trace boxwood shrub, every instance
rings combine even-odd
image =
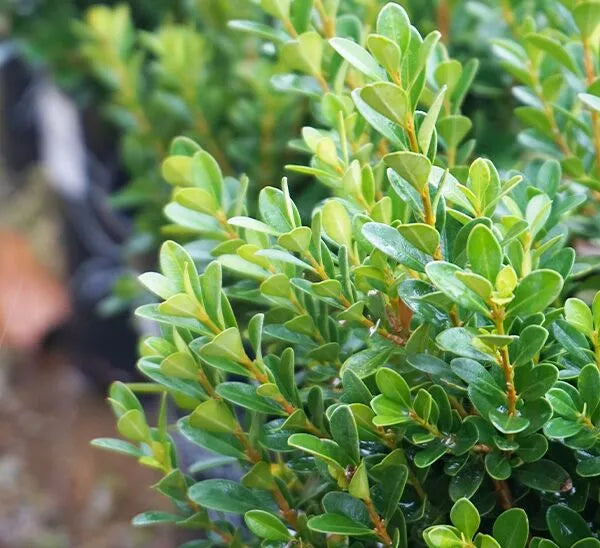
[[[599,128],[597,74],[600,3],[594,0],[560,3],[569,31],[529,29],[522,44],[500,43],[506,69],[532,87],[517,93],[535,104],[518,113],[532,127],[525,144],[537,144],[536,160],[521,172],[497,169],[491,160],[478,156],[470,133],[473,122],[460,111],[477,69],[477,62],[451,59],[436,30],[422,37],[399,4],[385,4],[371,29],[350,11],[337,13],[337,1],[262,0],[272,24],[233,20],[231,27],[260,35],[278,53],[281,71],[274,80],[280,92],[307,96],[315,115],[314,127],[305,127],[293,145],[311,159],[287,169],[315,177],[331,191],[331,198],[313,201],[310,215],[296,207],[286,181],[262,189],[255,208],[247,204],[248,177],[224,176],[214,156],[186,136],[174,140],[160,170],[173,191],[164,213],[186,235],[185,246],[170,240],[161,245],[158,270],[139,277],[159,302],[142,306],[137,315],[156,324],[156,333],[141,340],[139,369],[148,382],[112,385],[109,398],[122,439],[96,439],[96,446],[130,455],[161,474],[155,488],[173,501],[173,512],[149,511],[134,517],[135,526],[169,523],[195,532],[186,546],[276,546],[585,547],[600,546],[597,535],[600,417],[600,296],[566,297],[578,278],[590,269],[569,246],[570,217],[593,197],[600,161],[593,148]],[[544,95],[552,85],[540,80],[535,63],[563,71],[572,111]],[[213,454],[188,467],[179,451],[181,437]],[[145,412],[137,395],[149,394],[160,402],[157,416]],[[555,154],[553,143],[576,154]],[[527,78],[520,66],[533,69]]]

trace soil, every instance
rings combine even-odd
[[[88,442],[95,437],[115,436],[114,419],[102,395],[87,384],[85,379],[64,354],[55,350],[29,355],[13,356],[0,352],[0,548],[61,548],[65,547],[90,548],[127,548],[131,547],[168,548],[176,545],[173,530],[168,527],[136,529],[129,523],[132,517],[143,510],[168,509],[168,501],[149,487],[159,478],[154,471],[142,467],[133,459],[92,448]]]

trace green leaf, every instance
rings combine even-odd
[[[143,408],[137,397],[129,387],[124,382],[116,381],[110,385],[109,394],[110,400],[118,403],[119,407],[117,408],[113,406],[114,413],[119,417],[125,412],[132,409],[136,409],[143,413]]]
[[[462,497],[469,498],[473,496],[483,482],[485,472],[481,463],[470,458],[458,471],[455,476],[450,480],[449,493],[451,500],[456,501]]]
[[[456,530],[447,526],[438,526],[440,525],[427,528],[423,533],[424,540],[429,548],[462,548],[464,545]]]
[[[494,396],[502,393],[491,374],[480,364],[472,359],[462,358],[457,358],[452,360],[451,365],[452,370],[457,376],[468,384],[476,386],[481,392]]]
[[[540,434],[533,434],[519,439],[519,447],[516,452],[519,457],[525,462],[534,462],[544,456],[548,449],[548,442],[544,435]]]
[[[291,251],[300,253],[304,253],[308,250],[312,236],[312,232],[310,228],[306,227],[298,227],[288,233],[280,235],[278,239],[278,244]]]
[[[252,230],[258,232],[277,236],[279,233],[277,230],[263,222],[249,217],[241,216],[235,216],[227,220],[230,225]]]
[[[544,227],[551,213],[552,202],[548,196],[544,194],[538,194],[531,199],[527,204],[525,217],[529,225],[530,231],[534,238]]]
[[[188,493],[190,499],[203,507],[213,510],[236,514],[244,514],[249,511],[255,510],[274,511],[277,507],[269,493],[264,491],[247,488],[232,480],[220,479],[209,479],[196,483],[189,488]]]
[[[411,422],[410,411],[408,407],[397,400],[393,400],[383,395],[379,395],[371,400],[371,406],[377,415],[373,419],[373,423],[377,426],[387,426],[399,424],[403,424]]]
[[[544,399],[539,399],[525,402],[519,410],[522,416],[526,418],[530,421],[530,425],[523,435],[527,434],[531,434],[542,428],[552,415],[552,406]]]
[[[220,384],[216,388],[217,394],[228,401],[245,408],[258,412],[270,415],[278,415],[285,416],[285,413],[278,404],[267,398],[258,395],[254,386],[241,382],[225,382]]]
[[[586,365],[588,363],[595,361],[593,353],[589,349],[589,342],[585,335],[581,333],[575,328],[565,321],[558,319],[552,325],[552,332],[556,340],[567,352],[569,360],[580,366]]]
[[[450,512],[450,517],[453,524],[460,532],[464,534],[467,539],[472,539],[476,532],[478,531],[480,523],[480,518],[479,513],[474,505],[467,498],[460,498],[453,506]]]
[[[590,529],[581,515],[569,507],[556,504],[547,509],[546,520],[552,537],[561,548],[570,548],[578,541],[588,537],[592,536]]]
[[[220,262],[223,267],[241,277],[255,279],[261,282],[269,276],[269,272],[258,266],[244,259],[237,255],[231,254],[224,254],[219,256],[217,260]]]
[[[161,166],[161,174],[164,180],[174,186],[191,186],[191,172],[192,158],[188,156],[176,155],[171,155],[164,160]]]
[[[428,183],[432,166],[430,160],[424,155],[412,152],[402,151],[388,154],[384,158],[384,162],[408,182],[421,194]]]
[[[536,270],[521,280],[514,293],[515,297],[513,301],[508,305],[507,312],[509,317],[519,316],[524,317],[543,311],[559,296],[563,286],[563,279],[557,272],[550,270]]]
[[[582,429],[582,424],[571,419],[566,419],[561,417],[557,417],[552,419],[544,425],[544,434],[551,439],[564,439],[578,434]]]
[[[561,492],[571,481],[568,472],[558,464],[553,461],[542,459],[535,462],[526,464],[515,471],[520,482],[526,486],[539,491]]]
[[[523,365],[533,359],[541,351],[548,336],[548,331],[544,328],[538,325],[528,325],[520,334],[514,353],[511,345],[511,354],[513,365],[516,367]]]
[[[501,546],[492,536],[479,533],[476,538],[476,546],[479,548],[502,548]]]
[[[560,548],[557,544],[550,540],[541,538],[539,537],[533,537],[533,538],[530,544],[530,548]]]
[[[345,492],[335,491],[330,491],[323,497],[322,502],[323,507],[327,514],[339,514],[347,517],[354,521],[366,526],[370,525],[370,519],[367,507],[363,502]]]
[[[328,513],[310,518],[307,524],[310,529],[321,533],[352,536],[362,536],[375,534],[373,531],[361,523],[355,521],[344,515],[332,513]]]
[[[595,477],[600,476],[600,456],[594,456],[589,458],[583,458],[577,465],[576,470],[578,475],[584,477]]]
[[[174,316],[190,317],[191,318],[201,314],[201,309],[196,299],[184,293],[179,293],[174,295],[159,305],[158,304],[158,309],[161,313]]]
[[[553,388],[546,393],[546,398],[551,405],[555,413],[570,419],[577,419],[579,414],[577,407],[567,392],[561,388]]]
[[[191,408],[200,401],[206,400],[207,395],[203,388],[197,383],[165,375],[160,371],[160,357],[149,357],[138,360],[137,368],[146,376],[155,382],[177,393],[180,393],[192,399]]]
[[[375,58],[386,70],[390,75],[394,75],[398,73],[400,63],[401,53],[400,49],[396,43],[388,38],[387,37],[375,34],[370,34],[367,39],[367,46]]]
[[[333,411],[330,417],[330,428],[333,439],[337,442],[341,449],[345,451],[353,462],[357,465],[360,461],[359,440],[357,426],[353,415],[349,407],[345,405],[341,405]]]
[[[152,272],[147,272],[140,275],[138,279],[146,288],[156,295],[165,300],[177,294],[180,290],[180,284],[160,274]]]
[[[489,413],[489,419],[496,428],[503,433],[508,434],[513,434],[521,432],[529,426],[530,422],[528,419],[518,416],[506,414],[499,410],[494,410]]]
[[[121,415],[117,422],[117,429],[122,436],[133,441],[138,442],[147,441],[150,436],[150,431],[145,419],[143,412],[137,409],[132,409]]]
[[[182,188],[175,191],[174,196],[174,200],[183,207],[211,215],[215,214],[218,208],[218,205],[214,196],[209,191],[199,188]]]
[[[284,19],[289,17],[291,0],[260,0],[260,5],[266,12],[275,17]]]
[[[477,274],[470,272],[462,271],[456,273],[456,277],[479,296],[487,302],[493,291],[493,285],[485,278]]]
[[[440,440],[435,440],[430,443],[422,450],[417,453],[414,458],[414,463],[417,468],[426,468],[438,460],[448,452],[449,448]]]
[[[559,373],[557,368],[553,365],[549,364],[539,364],[530,369],[524,367],[516,368],[515,379],[515,385],[520,398],[524,400],[534,400],[544,396],[554,385],[558,378]]]
[[[438,261],[427,264],[426,268],[426,272],[433,284],[453,301],[463,308],[489,316],[490,313],[484,301],[471,289],[467,285],[457,278],[456,274],[463,271],[458,266],[444,261]]]
[[[472,128],[472,123],[470,119],[465,116],[459,115],[450,115],[439,119],[437,125],[438,133],[444,140],[447,146],[451,148],[457,147]]]
[[[295,228],[294,222],[288,211],[284,195],[281,190],[270,187],[266,187],[260,192],[258,201],[260,214],[267,225],[268,225],[278,233],[285,233],[289,232]]]
[[[520,508],[512,508],[502,513],[495,521],[493,527],[493,535],[503,548],[525,548],[528,540],[529,532],[529,524],[526,512]]]
[[[229,433],[236,429],[237,425],[237,421],[226,403],[221,400],[214,399],[210,399],[200,404],[199,404],[189,418],[189,422],[192,427],[202,429],[211,432]]]
[[[577,66],[566,49],[556,40],[548,36],[538,33],[530,33],[525,36],[525,41],[531,44],[545,52],[562,65],[575,74],[579,74],[579,70]]]
[[[281,273],[279,274],[275,274],[263,281],[260,286],[260,290],[264,295],[287,298],[290,294],[291,286],[289,279],[285,274]]]
[[[349,462],[347,457],[345,457],[339,446],[331,440],[325,439],[320,439],[310,434],[300,433],[291,435],[288,439],[288,444],[291,446],[306,452],[327,462],[330,464],[345,467]]]
[[[302,33],[297,39],[286,42],[280,49],[282,59],[287,65],[296,70],[310,74],[320,74],[323,51],[323,39],[315,30]]]
[[[345,207],[338,200],[330,200],[323,206],[322,217],[323,227],[328,236],[339,245],[345,245],[350,248],[352,244],[352,223],[349,215]]]
[[[392,169],[388,168],[386,172],[389,181],[392,188],[395,192],[412,210],[416,215],[422,217],[423,215],[423,206],[421,198],[419,194],[406,180],[401,177]]]
[[[389,2],[385,5],[379,13],[377,20],[376,27],[377,33],[385,36],[397,44],[402,52],[406,51],[411,38],[410,34],[411,24],[407,14],[403,7],[397,4]]]
[[[443,350],[451,352],[459,356],[476,360],[487,361],[496,359],[492,352],[488,352],[475,346],[474,342],[479,333],[476,329],[459,327],[443,330],[436,338],[436,344]]]
[[[183,352],[176,352],[166,357],[161,363],[160,366],[161,372],[168,376],[172,376],[183,379],[193,380],[197,379],[198,371],[199,369],[195,361],[190,354]]]
[[[503,453],[497,452],[487,453],[485,457],[485,467],[489,476],[496,480],[505,480],[509,478],[512,472],[512,469],[510,463]]]
[[[231,29],[242,32],[246,32],[257,36],[266,40],[270,40],[279,43],[287,41],[289,38],[287,34],[271,27],[271,26],[253,21],[243,20],[229,20],[227,26]]]
[[[405,127],[407,122],[407,115],[409,112],[409,100],[405,91],[397,85],[387,82],[378,82],[376,83],[367,85],[360,90],[360,98],[370,107],[378,113],[401,127]]]
[[[580,372],[577,384],[580,397],[586,405],[587,414],[591,416],[594,414],[600,402],[600,372],[595,364],[587,364]]]
[[[409,224],[398,225],[396,228],[405,239],[418,249],[429,255],[434,255],[440,243],[440,236],[436,229],[429,225],[421,223],[413,223]]]
[[[589,108],[597,112],[600,112],[600,97],[587,93],[578,93],[578,97],[582,103],[583,103]]]
[[[369,389],[361,379],[352,370],[346,369],[342,374],[342,382],[344,391],[340,399],[346,403],[361,403],[368,406],[372,398],[372,395]]]
[[[376,382],[379,389],[383,395],[392,400],[399,402],[404,406],[408,408],[412,407],[411,403],[412,399],[410,395],[410,390],[408,385],[401,375],[389,368],[380,368],[376,375]]]
[[[341,370],[342,375],[347,371],[351,371],[360,379],[366,378],[376,372],[378,368],[385,364],[392,352],[392,348],[370,348],[354,354],[347,359],[344,363]]]
[[[143,452],[136,446],[123,440],[108,438],[96,438],[89,443],[94,447],[138,458],[143,456]]]
[[[409,473],[407,465],[398,463],[404,460],[401,450],[397,450],[391,453],[378,464],[370,470],[371,474],[380,480],[379,487],[381,491],[381,497],[383,505],[379,505],[383,509],[382,516],[388,522],[397,510],[399,502],[403,494]]]
[[[432,138],[435,130],[435,126],[442,106],[447,88],[443,86],[429,108],[425,117],[418,131],[418,142],[422,152],[426,155],[429,150]]]
[[[592,36],[596,31],[600,23],[600,3],[596,0],[588,0],[586,1],[578,2],[572,11],[573,17],[577,26],[581,32],[582,38],[586,39]]]
[[[280,261],[280,262],[293,265],[303,270],[314,270],[312,266],[298,258],[294,255],[285,251],[277,249],[262,249],[255,252],[255,257],[263,257],[269,260],[269,262],[274,261]]]
[[[362,461],[354,473],[348,487],[349,494],[356,498],[366,501],[370,500],[370,495],[368,477],[364,461]]]
[[[208,360],[212,357],[219,358],[226,358],[238,362],[243,361],[246,356],[240,334],[238,328],[232,327],[220,333],[209,343],[203,346],[200,351],[201,357]]]
[[[247,459],[244,450],[239,440],[229,433],[211,433],[192,426],[189,417],[178,420],[177,426],[182,435],[192,443],[217,454],[242,460]]]
[[[420,272],[424,272],[424,268],[430,258],[415,247],[394,228],[388,225],[381,223],[368,222],[363,225],[362,230],[363,236],[376,248],[399,263],[413,270]]]
[[[158,511],[146,511],[135,516],[132,520],[132,525],[136,527],[143,527],[169,523],[172,524],[180,520],[180,517],[166,512]]]
[[[213,157],[205,151],[199,151],[193,156],[190,170],[191,180],[194,186],[205,190],[213,195],[216,203],[220,205],[223,199],[224,185],[223,179],[219,165]]]
[[[575,298],[570,298],[566,300],[564,307],[564,311],[567,322],[590,338],[592,338],[594,329],[593,322],[592,313],[590,309],[582,300]]]
[[[168,278],[177,285],[177,287],[182,288],[183,277],[185,272],[186,265],[194,265],[192,259],[186,250],[180,245],[170,240],[163,243],[160,249],[159,258],[161,272]]]
[[[358,88],[352,91],[351,95],[358,111],[365,120],[395,146],[401,149],[406,149],[403,131],[401,127],[390,119],[380,113],[366,102],[361,96],[362,89]]]
[[[573,543],[572,548],[599,548],[600,546],[600,540],[597,539],[592,537],[587,538],[579,540],[574,545]]]
[[[469,236],[467,243],[467,251],[468,259],[472,269],[477,273],[487,278],[490,282],[494,283],[499,272],[502,266],[503,256],[502,248],[491,230],[483,224],[479,224],[474,227]]]
[[[382,80],[386,77],[384,72],[372,56],[361,46],[351,40],[344,38],[336,37],[329,40],[329,44],[347,61],[355,68],[367,76],[374,80]]]
[[[287,541],[292,537],[284,523],[274,514],[260,510],[250,510],[244,514],[244,519],[250,531],[260,538],[262,538],[273,541]]]

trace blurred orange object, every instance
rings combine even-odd
[[[46,334],[66,320],[70,311],[69,296],[64,286],[56,276],[52,273],[36,258],[27,239],[11,230],[0,230],[0,348],[6,347],[17,350],[32,349],[39,345]]]

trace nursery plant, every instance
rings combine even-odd
[[[258,187],[281,175],[281,167],[274,159],[284,157],[287,140],[298,131],[303,109],[293,98],[268,92],[268,82],[273,69],[269,58],[252,58],[244,53],[248,40],[232,40],[225,22],[238,3],[211,1],[188,13],[184,21],[165,16],[161,24],[149,31],[135,27],[128,4],[114,6],[96,5],[87,10],[83,21],[75,21],[75,29],[80,39],[80,56],[106,89],[104,112],[122,132],[121,159],[131,182],[112,199],[115,205],[134,208],[136,225],[134,249],[155,248],[162,239],[160,232],[162,208],[168,199],[168,192],[156,166],[167,152],[169,143],[176,135],[186,135],[197,140],[216,157],[225,173],[245,171],[252,175]],[[236,13],[252,12],[247,9]]]
[[[261,189],[256,209],[247,204],[248,177],[224,176],[214,156],[189,138],[175,139],[162,166],[162,177],[174,187],[165,215],[196,241],[186,247],[169,240],[160,247],[160,271],[143,274],[139,279],[159,300],[138,309],[137,316],[155,322],[157,332],[141,341],[139,369],[149,382],[112,385],[109,398],[122,439],[96,439],[95,446],[132,456],[161,475],[154,488],[173,501],[173,512],[147,511],[132,520],[138,526],[169,524],[193,531],[187,546],[272,546],[597,547],[600,398],[600,296],[590,306],[577,298],[564,299],[563,286],[578,270],[564,220],[587,198],[566,182],[559,161],[548,159],[527,178],[514,171],[499,171],[490,160],[474,156],[474,143],[467,138],[472,122],[459,111],[477,65],[450,60],[436,30],[422,38],[398,3],[384,5],[370,30],[351,12],[337,13],[337,3],[263,0],[260,5],[275,19],[270,27],[253,21],[234,21],[232,27],[261,34],[275,46],[283,69],[275,81],[281,90],[309,95],[317,127],[305,127],[296,146],[310,155],[310,165],[291,165],[288,169],[315,177],[332,190],[332,198],[314,201],[312,215],[301,215],[286,182]],[[182,438],[214,456],[189,465],[180,449]],[[145,411],[138,394],[160,400],[157,416]],[[598,33],[600,15],[589,9],[588,24]]]

